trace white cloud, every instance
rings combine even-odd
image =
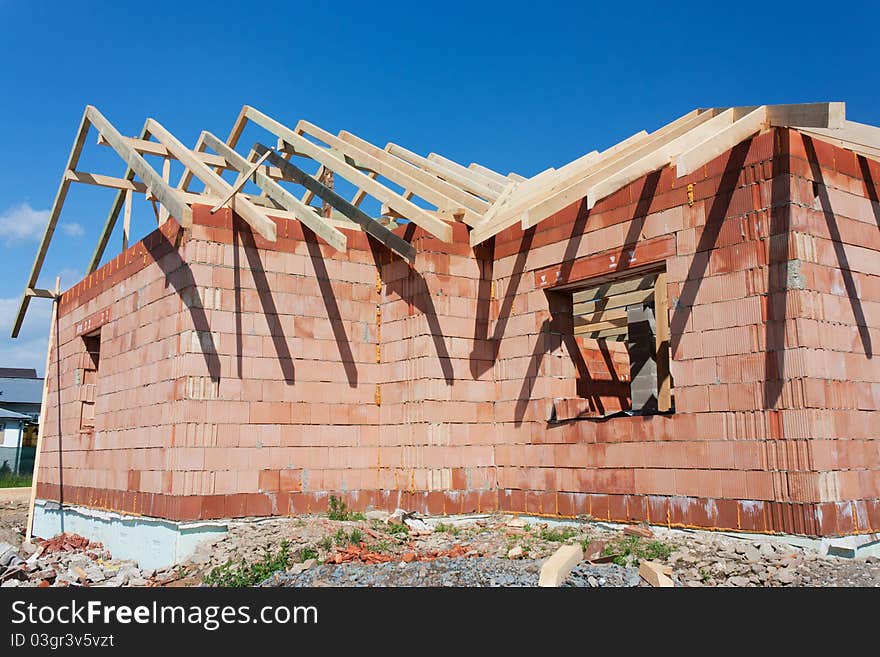
[[[40,372],[44,369],[52,305],[50,301],[38,298],[32,299],[18,338],[11,340],[10,333],[20,299],[18,296],[9,298],[0,298],[0,367],[34,367]]]
[[[0,238],[5,238],[7,246],[22,241],[36,240],[40,238],[47,223],[50,210],[34,210],[29,203],[25,202],[7,209],[0,216]]]
[[[37,337],[27,340],[18,339],[12,340],[7,337],[0,341],[0,366],[5,367],[35,368],[40,376],[44,374],[48,336],[41,338]]]
[[[60,227],[68,236],[75,237],[80,237],[84,235],[85,231],[84,227],[80,224],[76,222],[66,222],[61,224],[60,223]]]

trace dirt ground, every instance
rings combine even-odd
[[[22,501],[0,501],[0,543],[7,543],[12,545],[16,548],[20,547],[24,537],[23,531],[27,520],[27,503]]]
[[[639,561],[648,560],[670,566],[677,586],[880,586],[880,560],[876,557],[849,559],[823,555],[813,549],[787,544],[781,537],[753,536],[741,539],[718,532],[612,525],[587,519],[575,522],[497,514],[451,517],[395,517],[387,521],[389,513],[374,511],[365,515],[345,513],[333,520],[324,515],[230,521],[227,533],[201,543],[188,562],[159,570],[140,571],[133,562],[116,561],[98,545],[80,547],[75,540],[54,540],[55,552],[39,555],[27,575],[2,582],[2,586],[184,586],[203,585],[344,586],[446,585],[451,586],[534,586],[541,562],[564,543],[579,543],[586,551],[586,561],[573,574],[569,586],[629,586],[646,584],[637,577]],[[21,547],[26,516],[26,503],[0,501],[0,541]],[[40,545],[22,547],[23,553]]]

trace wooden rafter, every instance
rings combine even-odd
[[[416,257],[413,246],[357,207],[368,194],[381,203],[383,215],[411,221],[445,242],[452,241],[452,220],[462,221],[472,227],[470,242],[474,246],[517,222],[526,229],[583,198],[587,208],[642,176],[673,164],[679,177],[691,173],[744,140],[773,127],[785,126],[880,161],[880,128],[846,120],[844,103],[816,103],[695,110],[651,133],[641,131],[603,151],[592,151],[560,167],[547,169],[529,179],[514,173],[504,174],[474,162],[466,166],[435,153],[423,157],[391,142],[382,149],[344,130],[335,135],[303,120],[293,130],[245,104],[225,141],[204,131],[193,149],[187,148],[160,124],[149,118],[138,137],[123,136],[95,107],[86,106],[13,324],[13,337],[18,335],[31,298],[52,296],[35,286],[71,182],[116,189],[115,199],[106,218],[88,269],[90,274],[98,267],[119,215],[123,214],[123,249],[129,245],[132,195],[140,192],[153,202],[159,224],[172,215],[187,229],[192,223],[191,204],[229,205],[265,239],[275,240],[275,219],[297,219],[334,248],[344,251],[348,241],[339,228],[361,229],[412,263]],[[127,165],[122,178],[83,171],[76,165],[91,126],[98,130],[98,144],[112,148]],[[252,121],[278,138],[280,154],[258,143],[246,158],[235,150],[247,124]],[[344,178],[358,190],[350,203],[322,179],[331,172]],[[595,335],[618,331],[619,327],[601,325],[622,320],[610,311],[584,325]],[[312,176],[290,162],[292,156],[310,159],[319,166]],[[184,169],[176,188],[169,182],[171,159],[180,161]],[[306,189],[301,199],[279,183],[292,182]],[[205,183],[205,190],[197,194],[188,189],[193,176]],[[148,164],[144,156],[163,158],[161,173]],[[243,193],[248,179],[257,185],[260,194]],[[236,171],[237,179],[232,185],[221,176],[224,171]],[[413,203],[414,196],[437,208],[428,210]],[[323,210],[310,204],[315,195],[325,203]],[[382,182],[401,187],[400,193]]]
[[[374,172],[403,187],[408,191],[435,205],[441,213],[448,214],[451,218],[459,218],[472,225],[481,218],[479,214],[441,192],[433,185],[434,181],[442,183],[438,178],[428,182],[415,171],[408,172],[401,167],[395,165],[386,158],[390,158],[387,153],[380,151],[384,156],[360,147],[352,141],[345,141],[306,121],[300,121],[297,126],[298,131],[318,139],[332,147],[345,156],[351,157]]]
[[[148,119],[147,126],[148,131],[162,144],[216,195],[221,197],[227,194],[232,190],[232,186],[219,175],[197,157],[160,124],[152,119]],[[240,196],[232,196],[232,207],[252,228],[269,241],[275,241],[277,228],[275,222],[268,217],[250,201]]]
[[[304,204],[292,194],[257,168],[251,163],[211,133],[205,132],[202,136],[206,145],[221,155],[234,167],[241,173],[247,173],[257,186],[266,192],[267,196],[295,215],[299,220],[338,251],[345,251],[347,244],[347,237],[317,214],[314,209]],[[273,155],[272,150],[267,150],[258,156],[258,164]]]
[[[841,132],[847,126],[844,103],[813,103],[722,109],[695,110],[651,134],[640,133],[598,155],[590,153],[552,173],[538,185],[536,178],[525,181],[520,188],[496,200],[470,235],[471,244],[476,245],[518,221],[527,228],[585,197],[588,210],[600,200],[645,175],[673,163],[677,165],[679,176],[689,173],[748,137],[772,126],[803,126],[805,132],[822,130],[833,135]],[[862,146],[870,156],[872,146]]]
[[[342,159],[330,153],[309,141],[289,128],[249,106],[246,112],[247,118],[265,129],[294,148],[355,185],[363,189],[382,202],[388,205],[439,239],[445,242],[452,242],[452,227],[444,221],[432,215],[352,166]],[[280,167],[276,158],[272,158],[275,165]]]
[[[287,179],[298,183],[335,208],[361,227],[364,231],[410,262],[415,261],[415,251],[411,244],[383,226],[377,221],[352,204],[316,179],[275,153],[270,153],[269,160],[283,171]],[[265,145],[258,144],[253,147],[256,153],[261,154],[269,150]]]

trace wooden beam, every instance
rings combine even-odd
[[[40,288],[28,288],[26,291],[26,295],[31,297],[46,298],[52,299],[56,298],[57,294],[49,290],[44,289]]]
[[[266,192],[267,196],[297,216],[298,220],[338,251],[345,251],[347,247],[347,237],[335,228],[292,194],[260,170],[260,165],[274,153],[270,149],[261,154],[255,165],[251,163],[211,133],[205,132],[202,137],[206,145],[221,155],[242,174],[243,181],[252,178],[256,185]]]
[[[690,174],[746,139],[769,127],[768,106],[760,106],[734,121],[733,123],[679,154],[675,160],[676,172],[678,177]]]
[[[626,322],[627,318],[627,311],[626,307],[615,307],[617,308],[608,309],[582,315],[574,315],[573,319],[575,328],[584,327],[593,327],[592,330],[599,330],[599,328],[609,328],[604,326],[600,327],[594,327],[594,325],[612,321],[621,321]]]
[[[233,187],[199,159],[160,124],[152,119],[148,119],[147,126],[148,131],[174,155],[186,167],[210,189],[218,196],[226,195]],[[250,226],[266,239],[270,241],[276,241],[276,224],[251,202],[243,198],[234,198],[232,207]]]
[[[611,339],[614,341],[620,341],[627,337],[628,333],[628,326],[619,326],[589,333],[579,333],[575,330],[575,335],[582,338],[595,339]]]
[[[41,456],[46,428],[48,424],[46,416],[49,407],[48,403],[51,357],[55,342],[58,307],[58,299],[60,295],[60,277],[56,277],[55,292],[49,327],[49,336],[48,340],[41,397],[41,415],[38,428],[31,487],[29,499],[27,522],[25,540],[30,543],[32,537],[34,510],[40,472]],[[61,432],[59,427],[59,441],[61,441]],[[60,386],[60,381],[55,383]]]
[[[136,151],[141,154],[152,155],[168,159],[179,159],[174,155],[163,144],[143,138],[123,137],[122,139]],[[198,159],[207,165],[219,168],[224,170],[231,168],[225,160],[219,156],[207,153],[200,152],[196,150],[189,151]],[[109,145],[105,137],[99,136],[99,145]],[[186,187],[180,187],[182,190]]]
[[[16,338],[19,334],[31,298],[26,291],[35,287],[41,271],[49,245],[53,236],[69,187],[69,180],[63,175],[51,207],[48,219],[30,272],[25,285],[23,294],[12,326],[11,337]],[[89,118],[89,107],[87,106],[81,118],[69,155],[65,171],[75,169],[91,124]]]
[[[528,180],[507,203],[503,213],[497,214],[508,218],[499,220],[506,227],[515,223],[514,214],[521,213],[520,220],[524,231],[539,221],[527,212],[528,208],[543,199],[550,197],[556,192],[566,188],[601,168],[610,165],[644,143],[647,138],[655,139],[690,117],[695,116],[700,112],[696,110],[661,128],[652,135],[642,130],[600,152],[594,150],[556,169],[549,169]],[[488,228],[488,223],[486,227],[481,226],[479,230],[484,231]],[[476,236],[472,234],[472,238],[479,238],[479,231]]]
[[[653,298],[654,294],[653,288],[637,290],[631,292],[599,298],[600,299],[573,304],[573,315],[583,315],[621,306],[642,302]]]
[[[301,185],[338,210],[358,225],[368,234],[411,263],[415,261],[416,252],[413,246],[369,216],[361,210],[302,170],[291,163],[286,161],[279,154],[273,153],[269,156],[269,161],[280,168],[287,179]],[[260,154],[270,149],[261,144],[254,145],[254,151]]]
[[[68,181],[84,184],[140,193],[146,193],[147,187],[144,183],[124,178],[119,178],[96,173],[67,170],[64,175]]]
[[[96,108],[89,106],[87,112],[90,121],[106,139],[111,146],[148,187],[155,198],[186,228],[192,226],[192,214],[190,209],[177,193],[143,158],[123,137],[116,129]],[[153,132],[148,121],[146,130]]]
[[[329,169],[340,175],[355,185],[366,190],[370,195],[387,204],[442,241],[449,243],[452,239],[452,226],[433,216],[358,170],[312,143],[292,130],[249,106],[246,113],[248,118]],[[283,170],[278,163],[278,159],[270,156],[273,162]]]
[[[770,125],[784,127],[810,127],[828,129],[835,129],[842,128],[845,124],[845,102],[824,102],[822,103],[772,105],[767,106]]]
[[[655,354],[658,379],[658,410],[664,412],[671,409],[670,341],[670,331],[667,286],[667,275],[665,271],[658,275],[654,290],[654,297],[656,336],[656,347]]]
[[[831,135],[844,133],[844,129],[836,130],[827,130],[803,128],[796,128],[798,132],[810,137],[836,146],[840,148],[847,149],[867,158],[880,161],[880,148],[876,148],[858,143],[852,140],[839,138]]]
[[[451,170],[456,172],[463,176],[470,178],[474,181],[495,191],[495,193],[501,193],[506,185],[506,182],[498,182],[489,177],[485,176],[454,161],[432,152],[428,156],[427,160],[439,163]]]
[[[494,201],[500,193],[494,189],[475,181],[472,177],[462,175],[438,162],[427,159],[394,143],[388,143],[385,148],[391,154],[404,160],[415,166],[432,173],[445,180],[458,186],[462,189],[489,201]]]
[[[800,126],[792,126],[799,131],[820,136],[820,138],[832,138],[844,142],[874,150],[880,150],[880,128],[874,126],[846,120],[841,127],[837,129],[815,128]]]
[[[262,163],[268,157],[269,152],[262,154],[257,161],[250,164],[246,159],[242,164],[244,168],[235,167],[239,173],[238,178],[227,195],[216,205],[211,210],[211,214],[213,214],[223,207],[241,190],[248,180],[252,178]],[[208,145],[213,148],[219,152],[224,144],[215,138],[215,145]],[[229,150],[223,149],[223,153],[230,154]],[[266,175],[267,182],[275,182],[270,179]],[[226,160],[232,162],[231,156]],[[230,151],[236,155],[235,151]]]
[[[114,229],[119,213],[123,209],[124,197],[124,191],[118,191],[107,215],[89,265],[87,272],[89,274],[93,273],[99,266],[110,237]],[[135,174],[134,170],[128,165],[123,178],[128,181],[133,181]],[[145,124],[140,133],[140,140],[146,139],[148,135]],[[102,138],[99,133],[99,143]]]
[[[648,290],[654,287],[657,275],[656,273],[652,273],[639,278],[630,278],[623,280],[613,281],[573,292],[573,302],[576,304],[611,296],[622,294],[638,290]]]
[[[627,319],[625,316],[622,318],[618,318],[589,323],[590,324],[576,325],[574,328],[574,335],[583,335],[598,332],[606,329],[617,328],[625,328],[627,325]]]
[[[366,141],[347,131],[341,131],[338,138],[360,149],[364,154],[368,154],[379,160],[398,171],[402,172],[406,176],[397,178],[390,176],[385,176],[410,190],[418,188],[409,181],[414,180],[419,182],[421,186],[427,187],[437,192],[440,203],[427,199],[438,207],[453,207],[462,206],[472,211],[469,216],[481,219],[483,214],[491,206],[487,202],[438,177],[415,166]]]
[[[125,191],[129,190],[133,192],[145,194],[150,190],[141,182],[97,174],[75,171],[66,174],[71,182],[76,182],[123,190],[123,201]],[[294,219],[298,220],[297,216],[283,209],[281,205],[263,196],[258,196],[240,193],[241,197],[262,208],[267,208],[266,214],[277,218]],[[183,200],[189,204],[198,203],[204,205],[215,206],[222,198],[208,193],[197,193],[179,190],[178,192]],[[332,220],[334,225],[341,224],[345,227],[353,228],[358,227],[347,218],[337,219]],[[309,206],[305,206],[315,214],[321,209]],[[275,171],[279,169],[272,167]]]
[[[342,154],[353,158],[365,164],[374,172],[403,187],[408,191],[435,205],[438,209],[466,221],[470,225],[474,225],[481,216],[463,204],[446,195],[430,184],[430,178],[439,183],[444,183],[437,178],[411,168],[411,173],[389,162],[386,158],[394,158],[386,152],[376,149],[382,155],[369,151],[350,141],[345,141],[306,121],[300,121],[297,126],[299,131],[316,138],[336,149]],[[425,176],[429,179],[427,183]]]
[[[125,190],[125,198],[123,216],[123,218],[122,252],[128,248],[130,240],[131,213],[132,205],[132,190]]]
[[[467,168],[483,176],[501,184],[505,185],[510,181],[509,178],[493,170],[472,161]],[[516,174],[510,174],[508,175],[516,176]],[[521,178],[523,177],[517,176],[517,177]]]
[[[162,178],[165,182],[170,184],[170,170],[171,160],[167,158],[163,160],[162,171]],[[169,216],[169,212],[163,204],[159,211],[158,224],[159,226],[163,225],[167,220]]]
[[[622,167],[617,167],[613,170],[590,180],[587,196],[586,206],[589,210],[599,201],[639,178],[670,164],[675,156],[701,142],[718,131],[731,125],[735,119],[735,110],[729,109],[669,139],[665,143],[653,145],[649,152]]]
[[[593,177],[620,167],[635,160],[660,144],[711,118],[716,110],[694,110],[646,136],[643,131],[633,135],[622,142],[607,149],[601,153],[592,152],[562,167],[555,173],[551,184],[536,189],[532,188],[529,193],[511,201],[506,209],[497,215],[491,223],[486,222],[475,228],[470,235],[471,246],[478,244],[518,221],[526,228],[535,225],[548,216],[583,198]]]

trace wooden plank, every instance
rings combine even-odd
[[[41,397],[41,416],[39,421],[34,463],[28,509],[28,513],[25,538],[25,542],[30,542],[32,538],[33,523],[35,502],[40,470],[41,458],[45,428],[48,423],[45,416],[48,409],[48,384],[50,379],[49,370],[51,363],[51,355],[54,345],[56,334],[55,326],[57,321],[58,305],[60,290],[60,277],[56,277],[55,291],[49,327],[49,334],[44,372],[44,380]]]
[[[130,239],[131,212],[132,206],[132,190],[125,190],[125,198],[123,216],[122,251],[125,251],[128,247]]]
[[[623,280],[612,281],[595,286],[586,289],[578,290],[573,293],[573,303],[577,304],[610,296],[622,294],[638,290],[648,290],[654,287],[657,273],[651,273],[638,278],[630,278]]]
[[[652,287],[648,289],[638,290],[627,293],[610,296],[573,305],[573,314],[578,315],[582,315],[603,310],[631,304],[643,302],[654,297],[654,291]]]
[[[482,184],[467,176],[462,175],[438,162],[427,159],[397,144],[390,143],[384,148],[390,153],[424,170],[432,173],[449,182],[458,186],[462,189],[488,201],[494,201],[500,194],[494,189]]]
[[[687,123],[692,123],[701,112],[696,109],[650,134],[642,130],[600,152],[592,151],[557,169],[551,183],[530,187],[527,194],[524,190],[518,195],[505,213],[512,216],[498,220],[506,227],[513,224],[518,219],[511,215],[517,214],[524,230],[540,222],[535,215],[531,215],[526,211],[532,206],[549,198],[555,193],[567,188],[600,169],[609,166],[650,141],[655,142],[670,132]],[[536,176],[534,182],[540,177]]]
[[[88,172],[67,170],[64,175],[68,181],[73,182],[127,191],[131,191],[141,193],[146,193],[148,187],[143,183],[125,178],[120,178]]]
[[[676,173],[678,177],[690,174],[746,139],[769,127],[768,110],[767,106],[760,106],[736,120],[731,124],[680,154],[675,158]]]
[[[472,161],[467,168],[483,176],[501,184],[506,185],[509,181],[508,176],[505,176],[493,170]],[[516,176],[516,174],[508,174],[511,176]],[[520,175],[516,177],[522,178]]]
[[[124,198],[124,191],[118,191],[107,215],[89,265],[87,272],[91,274],[98,268],[120,212],[123,208]],[[134,170],[128,165],[123,178],[129,181],[133,180],[135,176]],[[149,136],[146,130],[146,125],[144,125],[138,137],[142,140]],[[102,138],[99,133],[99,140]]]
[[[831,135],[842,135],[846,129],[832,130],[825,131],[820,129],[796,128],[798,132],[811,138],[819,140],[836,146],[845,149],[850,150],[862,156],[875,160],[880,160],[880,147],[876,148],[858,143],[851,140],[839,138]]]
[[[69,187],[69,181],[63,175],[53,201],[46,226],[43,233],[32,267],[24,287],[24,292],[20,301],[13,324],[11,334],[12,339],[18,337],[31,297],[26,294],[27,290],[35,287],[41,271],[49,245],[52,239]],[[65,172],[76,168],[90,125],[88,106],[82,116],[69,154]]]
[[[611,171],[590,179],[586,195],[586,205],[589,210],[600,200],[612,194],[628,184],[671,163],[678,154],[690,148],[732,124],[735,119],[735,110],[729,109],[660,144],[654,144],[649,152],[622,167],[616,167]]]
[[[586,324],[578,324],[578,318],[575,318],[574,335],[580,335],[612,328],[623,327],[627,326],[627,319],[625,313],[623,317],[618,317],[611,319],[604,319],[601,321],[597,321]]]
[[[830,129],[837,129],[845,126],[845,102],[823,102],[819,103],[768,105],[768,117],[771,126],[795,127],[797,126]]]
[[[639,568],[639,575],[654,587],[671,588],[675,586],[674,581],[669,576],[665,567],[658,563],[647,561],[641,561]]]
[[[326,168],[340,175],[356,186],[364,189],[375,198],[386,203],[440,240],[448,243],[452,241],[452,226],[428,213],[383,185],[312,143],[292,130],[251,107],[248,107],[246,114],[249,119],[306,154]],[[272,157],[272,162],[281,168],[276,158]]]
[[[439,209],[448,211],[455,217],[460,218],[468,224],[473,225],[482,217],[477,213],[464,204],[440,191],[433,183],[436,182],[452,186],[411,166],[409,172],[387,160],[395,158],[379,148],[372,152],[351,141],[343,140],[306,121],[300,121],[297,126],[299,130],[314,137],[335,148],[341,153],[366,164],[372,171],[405,188],[407,192],[412,193],[433,204]]]
[[[299,220],[336,250],[344,252],[347,247],[347,237],[314,212],[312,208],[304,204],[292,194],[259,170],[259,165],[273,154],[272,150],[267,150],[260,155],[254,166],[248,160],[240,155],[211,133],[205,132],[202,137],[205,143],[225,158],[236,170],[251,177],[258,186],[265,191],[268,197],[296,215]]]
[[[665,271],[658,275],[654,290],[656,333],[656,363],[658,379],[658,410],[662,412],[670,410],[671,406],[670,342],[670,331],[667,286],[667,275]]]
[[[496,181],[454,161],[432,152],[428,155],[427,159],[440,164],[464,177],[469,178],[475,182],[485,186],[493,190],[497,193],[502,192],[507,182],[500,182]]]
[[[222,196],[231,190],[232,186],[199,159],[160,124],[152,119],[148,119],[147,128],[149,132],[173,154],[186,167],[210,189],[218,196]],[[276,241],[276,224],[251,202],[243,198],[234,198],[232,207],[250,226],[266,239],[270,241]]]
[[[617,341],[621,341],[627,338],[628,332],[628,326],[619,326],[589,333],[580,333],[576,330],[574,334],[583,339],[599,339]]]
[[[248,180],[252,178],[256,174],[258,169],[268,156],[269,152],[262,154],[259,159],[248,166],[249,162],[245,159],[243,162],[239,161],[246,168],[239,168],[237,164],[234,165],[239,174],[229,193],[216,205],[211,210],[211,214],[215,213],[229,202],[235,194],[239,193]],[[221,147],[226,145],[217,138],[215,146],[218,151]],[[238,155],[235,151],[223,149],[223,153]],[[262,174],[267,182],[274,182],[266,176]],[[226,159],[232,163],[232,159],[228,157]]]
[[[52,291],[40,288],[28,288],[25,293],[27,296],[41,298],[46,298],[53,299],[56,297],[56,293],[53,293]]]
[[[177,193],[143,158],[133,147],[129,145],[116,129],[96,108],[89,106],[86,111],[90,121],[101,133],[112,147],[146,185],[157,200],[168,209],[171,214],[186,228],[191,227],[192,223],[192,214],[190,209]],[[147,121],[147,129],[152,132],[150,119]],[[66,167],[71,170],[76,167]]]
[[[163,160],[162,173],[162,178],[166,183],[170,183],[170,170],[171,160],[167,158]],[[163,204],[159,211],[158,224],[159,226],[163,225],[167,220],[169,216],[169,212]]]
[[[602,322],[594,322],[591,324],[585,324],[581,326],[574,326],[574,335],[586,335],[590,333],[595,333],[606,329],[617,328],[625,329],[627,324],[626,317],[616,319],[612,319]]]
[[[142,138],[122,137],[122,139],[134,149],[138,153],[173,159],[179,159],[173,154],[161,143]],[[228,164],[222,157],[212,154],[191,150],[192,154],[206,165],[216,167],[223,170],[231,168]],[[110,145],[102,134],[99,138],[99,145]],[[179,187],[183,190],[187,187]]]
[[[660,144],[711,118],[716,110],[695,110],[660,128],[647,136],[638,133],[624,141],[628,143],[619,149],[612,147],[590,159],[590,154],[578,159],[583,162],[583,170],[556,175],[552,184],[534,193],[529,194],[513,203],[490,224],[477,226],[470,234],[470,244],[474,246],[519,221],[528,228],[586,196],[590,183],[598,177],[636,160]]]
[[[627,316],[626,306],[598,310],[594,312],[573,314],[574,326],[586,326],[597,322],[608,321],[618,319],[625,319]]]
[[[839,129],[812,128],[800,126],[795,126],[796,129],[802,132],[818,135],[824,138],[831,138],[847,142],[869,148],[880,150],[880,128],[874,126],[846,120]]]
[[[281,169],[287,179],[304,186],[314,194],[338,210],[362,228],[367,233],[411,263],[415,260],[415,250],[413,246],[380,224],[361,210],[350,203],[345,199],[291,163],[284,160],[280,155],[274,153],[269,156],[269,161]],[[255,152],[261,154],[266,151],[268,147],[257,143],[254,147]]]
[[[347,131],[342,131],[338,134],[340,139],[359,148],[362,152],[370,155],[407,174],[406,182],[401,182],[390,176],[386,177],[409,189],[417,189],[407,181],[413,178],[424,185],[434,189],[449,200],[445,201],[449,207],[454,207],[458,204],[473,211],[473,216],[481,219],[484,212],[489,209],[489,203],[436,176],[417,167],[362,139]],[[437,207],[442,207],[436,203]]]

